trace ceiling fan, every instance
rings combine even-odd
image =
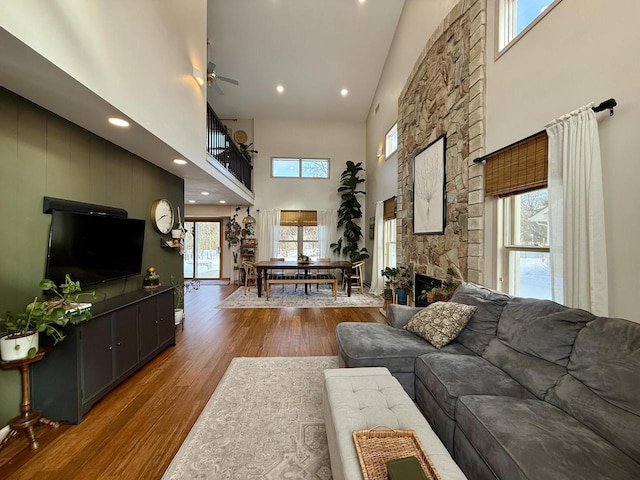
[[[218,94],[223,95],[223,91],[222,90],[217,83],[218,80],[230,83],[235,85],[239,85],[238,81],[234,79],[218,75],[215,73],[216,64],[212,62],[208,62],[207,67],[207,83],[209,87],[213,87],[217,92]]]

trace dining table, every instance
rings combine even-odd
[[[352,268],[352,262],[348,261],[311,261],[307,262],[293,261],[269,260],[271,261],[261,261],[256,263],[257,285],[258,297],[262,297],[262,288],[263,282],[269,270],[300,270],[304,271],[304,277],[307,278],[312,270],[330,270],[341,269],[343,276],[347,278],[347,296],[351,297],[351,284],[350,280]],[[307,291],[307,283],[305,283],[305,294]]]

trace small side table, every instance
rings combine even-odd
[[[32,363],[39,361],[45,356],[46,350],[40,349],[36,355],[32,358],[27,358],[8,362],[0,361],[0,367],[4,369],[19,368],[21,373],[22,381],[22,391],[21,414],[10,421],[10,431],[0,444],[0,449],[4,446],[10,438],[14,436],[21,430],[25,430],[30,442],[31,448],[35,450],[40,446],[35,438],[34,425],[41,423],[56,428],[60,426],[59,422],[50,420],[42,416],[42,412],[32,410],[30,394],[29,368]]]

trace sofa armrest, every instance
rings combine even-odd
[[[389,325],[396,328],[403,328],[416,313],[425,307],[412,307],[404,305],[394,304],[389,304],[386,309],[386,318]]]

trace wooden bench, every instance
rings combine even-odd
[[[294,275],[272,274],[267,274],[265,281],[266,299],[268,300],[270,296],[270,289],[271,285],[276,284],[331,284],[334,300],[337,299],[337,280],[335,275],[329,274],[322,274],[302,276]]]

